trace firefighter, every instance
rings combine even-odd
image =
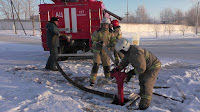
[[[152,93],[153,87],[157,78],[158,74],[160,70],[161,64],[158,58],[148,51],[146,49],[140,48],[134,45],[130,45],[130,43],[125,39],[121,39],[116,43],[115,47],[116,51],[120,52],[124,54],[124,57],[121,62],[117,68],[120,70],[124,69],[129,63],[135,68],[127,73],[128,77],[126,79],[127,83],[130,80],[133,75],[139,75],[140,94],[141,98],[139,105],[139,109],[143,110],[147,109],[150,105],[151,103]]]
[[[59,43],[59,37],[65,37],[63,38],[68,39],[71,37],[64,34],[61,34],[58,29],[58,24],[59,18],[55,17],[52,17],[50,21],[46,24],[46,29],[47,29],[46,33],[47,39],[47,45],[50,50],[50,55],[46,64],[46,65],[45,69],[49,69],[55,71],[59,70],[56,68],[55,61],[53,61],[52,53],[54,52],[55,54],[56,61],[58,58],[58,47],[60,46]],[[54,45],[52,47],[52,39],[55,38],[54,42],[53,40]]]
[[[110,76],[110,59],[106,52],[103,49],[102,51],[103,44],[108,47],[110,47],[112,45],[111,38],[113,38],[113,36],[112,32],[109,31],[110,23],[111,25],[110,19],[105,17],[105,18],[102,19],[101,24],[101,28],[97,30],[93,33],[92,37],[91,41],[92,39],[93,51],[93,65],[90,77],[90,86],[94,86],[94,84],[96,80],[97,74],[99,67],[100,61],[101,61],[103,66],[105,78],[109,78]]]
[[[113,32],[114,38],[112,40],[114,44],[116,44],[118,40],[122,38],[122,33],[119,25],[119,21],[117,20],[113,20],[111,23],[113,28]],[[115,60],[115,64],[118,65],[119,61],[119,58],[122,59],[124,55],[121,53],[119,53],[114,49],[113,48]]]

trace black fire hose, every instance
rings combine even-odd
[[[91,89],[88,88],[83,86],[84,85],[81,85],[74,81],[66,75],[66,74],[62,69],[57,61],[55,57],[55,51],[51,51],[52,54],[51,54],[53,58],[53,61],[55,61],[55,63],[59,71],[63,76],[65,79],[66,79],[73,85],[81,90],[83,90],[83,91],[95,94],[101,96],[114,99],[117,99],[117,95],[116,94],[112,94],[98,91]],[[181,101],[173,98],[162,95],[157,93],[153,93],[154,95],[161,96],[165,98],[169,98],[169,99],[183,103],[185,101],[183,100]],[[52,42],[52,48],[54,45],[55,39],[59,37],[55,35],[54,37],[53,35]]]
[[[66,75],[66,74],[62,69],[57,61],[55,57],[55,51],[50,51],[53,53],[51,54],[53,58],[53,61],[55,61],[55,63],[59,71],[63,76],[65,79],[66,79],[73,85],[81,90],[85,91],[86,92],[92,93],[97,95],[109,98],[116,99],[117,97],[117,95],[103,92],[98,91],[91,89],[88,88],[83,86],[84,85],[81,85],[74,81]],[[52,45],[51,43],[52,47],[54,47],[54,43],[56,38],[58,38],[58,37],[56,34],[54,37],[53,35],[52,41]]]

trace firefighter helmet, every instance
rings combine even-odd
[[[127,52],[130,47],[130,45],[129,41],[123,38],[119,40],[118,41],[115,46],[116,51],[118,51],[118,52],[122,50],[126,51]]]
[[[113,27],[115,27],[119,26],[119,21],[117,20],[113,20],[111,23]]]
[[[101,22],[101,24],[111,24],[111,22],[109,18],[104,17]]]

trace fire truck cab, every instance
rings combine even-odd
[[[52,17],[58,17],[59,19],[59,23],[58,27],[60,32],[65,34],[69,34],[72,35],[71,41],[69,42],[65,39],[64,38],[60,38],[60,45],[59,54],[62,54],[75,53],[79,50],[85,51],[85,52],[89,51],[92,46],[91,45],[91,39],[92,33],[96,30],[100,28],[100,23],[103,17],[106,16],[110,18],[110,14],[117,18],[122,19],[120,17],[106,10],[102,2],[101,1],[93,0],[51,0],[55,3],[53,4],[41,4],[39,5],[39,9],[41,25],[41,30],[42,36],[41,34],[42,45],[45,51],[47,51],[50,49],[47,47],[46,36],[46,29],[45,27],[47,23],[50,19]]]

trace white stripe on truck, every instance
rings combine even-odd
[[[76,8],[71,8],[71,12],[72,22],[72,31],[73,33],[77,33],[77,19]]]
[[[69,12],[69,8],[64,8],[64,13],[65,27],[65,31],[66,33],[70,33],[70,19]]]

